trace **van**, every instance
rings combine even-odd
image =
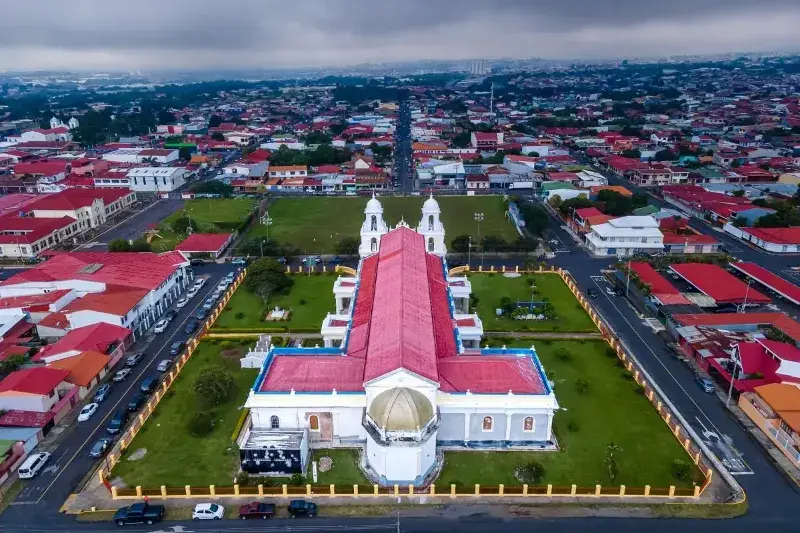
[[[18,470],[18,477],[21,479],[29,479],[34,477],[44,466],[50,458],[50,454],[45,452],[33,454],[28,457]]]

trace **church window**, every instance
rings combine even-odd
[[[319,431],[320,429],[319,423],[319,419],[317,415],[310,415],[309,418],[309,429],[312,431]]]
[[[370,245],[371,252],[377,252],[378,247],[377,244],[377,239],[373,237],[371,240],[371,247]]]
[[[271,416],[270,419],[270,427],[273,429],[277,429],[280,427],[280,423],[279,418],[278,416]]]
[[[433,252],[435,247],[434,240],[431,236],[428,241],[428,250],[429,252]]]
[[[371,231],[377,231],[377,217],[376,215],[372,215],[371,218]]]
[[[430,231],[434,230],[434,217],[433,215],[429,215],[428,224],[428,228]]]
[[[527,432],[531,432],[534,431],[534,420],[532,416],[529,416],[524,418],[523,425],[523,431]]]
[[[486,416],[485,418],[484,416],[482,423],[482,427],[483,431],[488,432],[494,431],[493,430],[493,418],[490,416]]]

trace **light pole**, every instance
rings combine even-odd
[[[626,289],[626,298],[628,297],[629,291],[630,277],[631,265],[631,261],[629,257],[627,272]]]
[[[747,285],[743,303],[742,302],[741,309],[740,313],[746,313],[747,298],[748,298],[749,293],[749,289],[752,282],[752,278],[747,280]]]
[[[477,224],[477,237],[478,243],[480,246],[480,229],[481,223],[484,219],[484,213],[474,213],[474,219]],[[481,261],[480,265],[483,266],[484,254],[484,248],[481,244]]]
[[[734,366],[733,370],[731,373],[731,378],[728,391],[726,403],[726,407],[729,407],[732,396],[732,392],[734,387],[734,382],[736,377],[739,373],[739,367],[733,359],[732,359]],[[738,347],[737,350],[738,352]]]
[[[470,267],[471,265],[471,255],[472,241],[471,236],[469,236],[468,247],[468,259],[467,266]]]
[[[273,222],[273,220],[268,214],[265,214],[265,218],[262,219],[262,223],[266,226],[266,237],[269,242],[269,229]]]

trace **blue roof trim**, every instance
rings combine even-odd
[[[455,308],[454,299],[451,292],[449,284],[447,280],[448,277],[446,263],[446,259],[441,258],[441,263],[443,271],[443,277],[446,289],[446,294],[447,294],[450,313],[450,317],[454,324],[455,324]],[[460,354],[463,347],[460,336],[460,332],[456,324],[454,325],[453,332],[457,352]]]

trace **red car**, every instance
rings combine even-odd
[[[265,519],[271,518],[275,513],[275,505],[271,504],[256,502],[242,505],[239,509],[239,518],[242,519],[258,518]]]

